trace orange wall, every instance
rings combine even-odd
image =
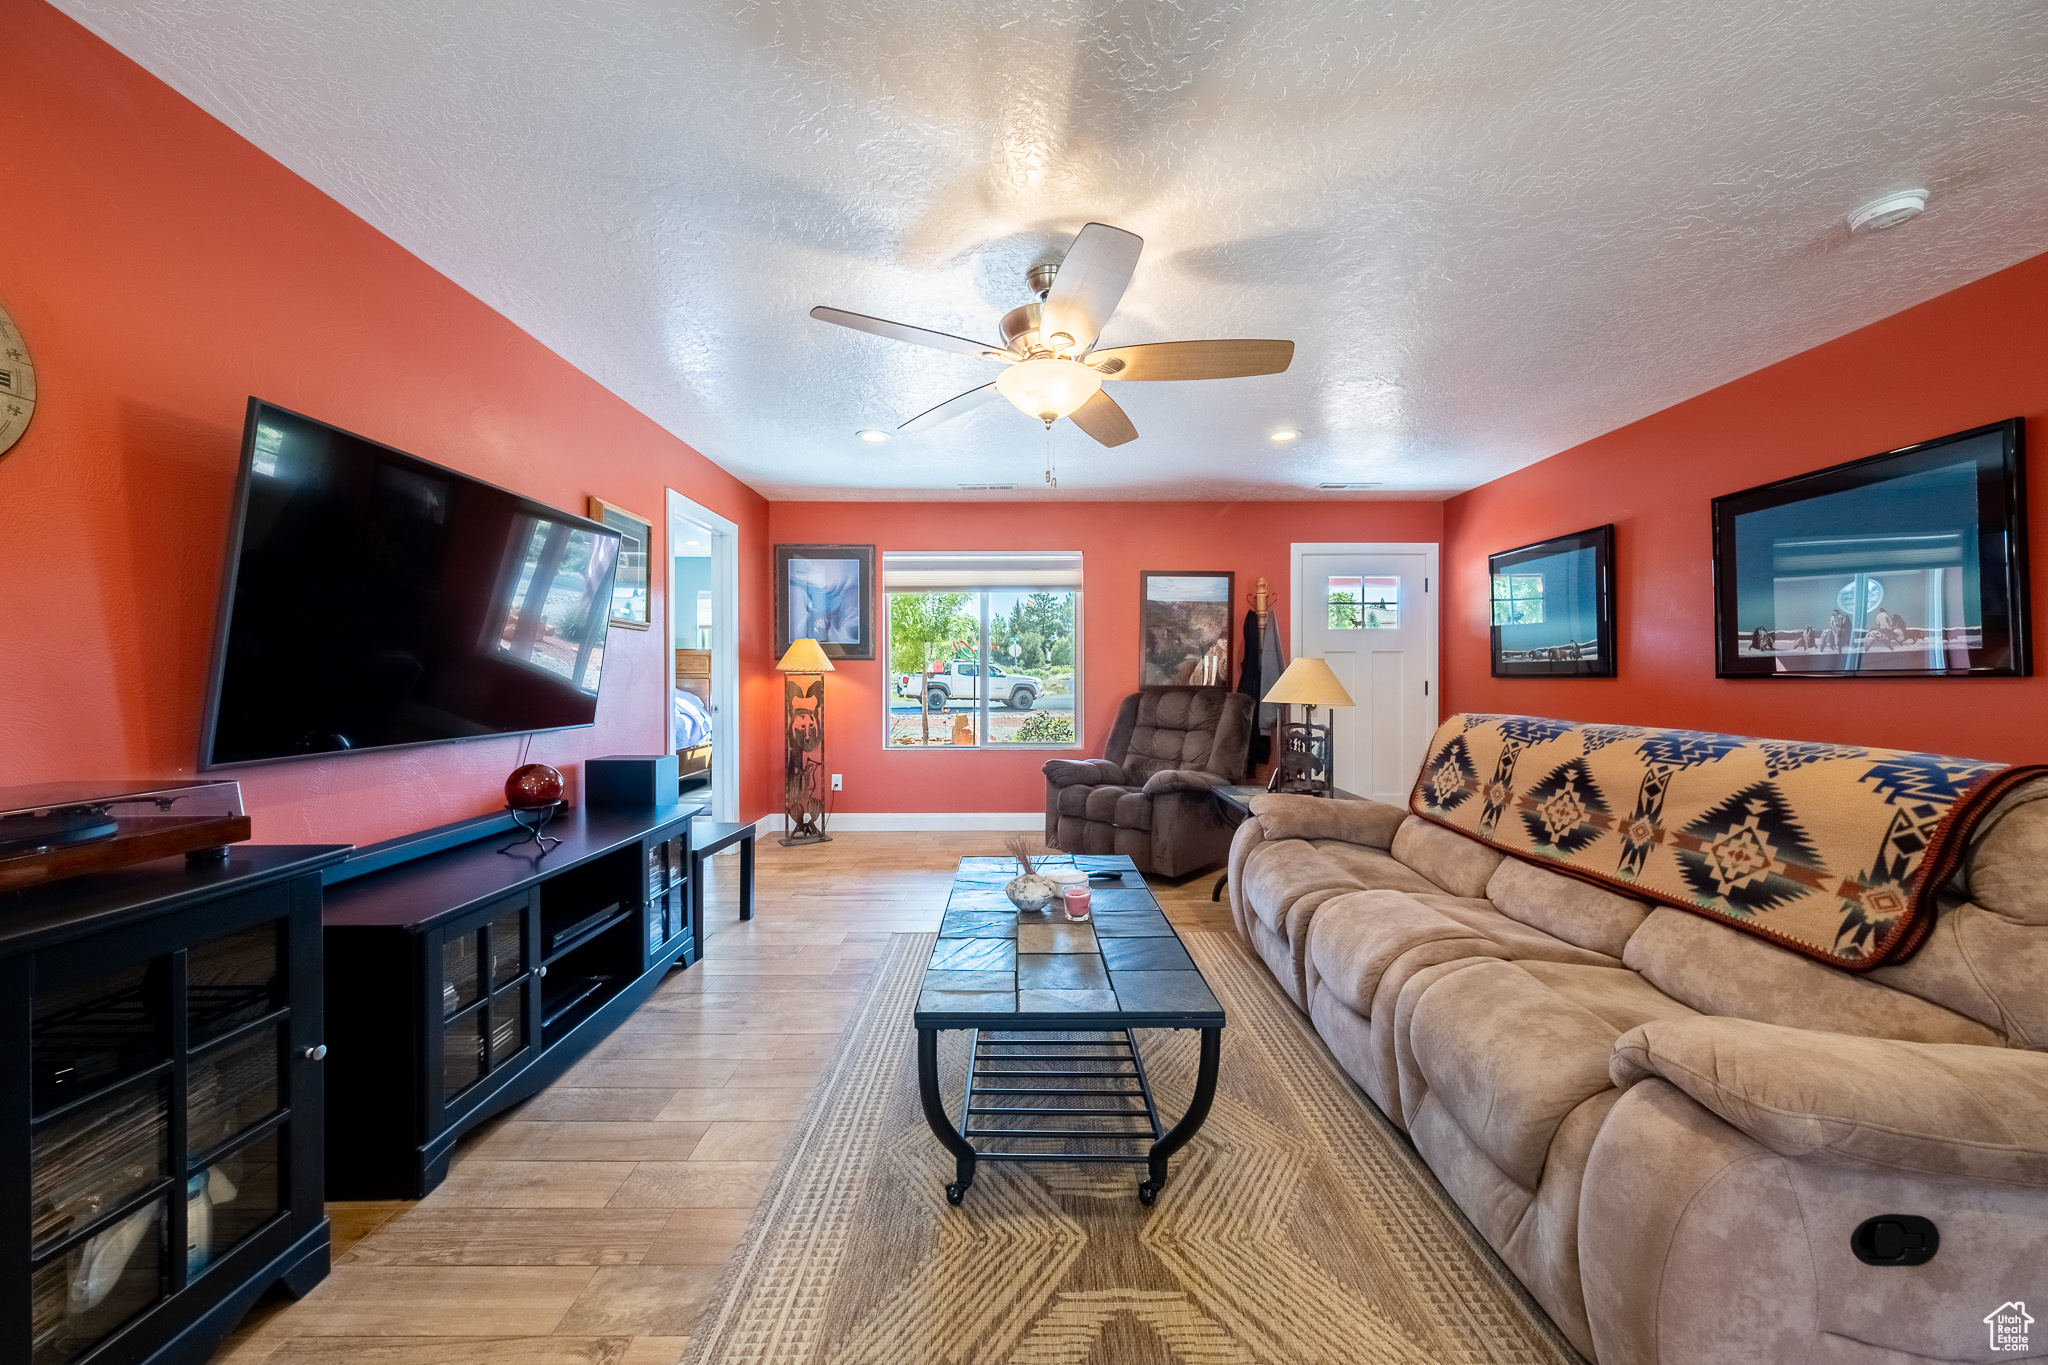
[[[1141,570],[1235,571],[1239,619],[1258,575],[1267,576],[1285,634],[1291,542],[1435,542],[1439,539],[1441,503],[1345,500],[1324,502],[1160,503],[772,503],[768,522],[775,544],[871,543],[885,551],[1079,551],[1083,554],[1082,641],[1082,751],[1021,750],[1010,752],[888,749],[884,743],[883,699],[887,661],[841,662],[826,681],[827,770],[845,775],[835,808],[838,812],[1018,812],[1044,808],[1043,762],[1057,753],[1068,757],[1100,754],[1120,701],[1138,686],[1138,581]],[[1241,644],[1233,636],[1233,681]]]
[[[2041,256],[1820,346],[1450,500],[1445,507],[1444,673],[1447,710],[1518,712],[1621,723],[1668,724],[1800,740],[1859,742],[2005,760],[2048,759],[2048,679],[1716,680],[1714,673],[1710,500],[1714,496],[2017,415],[2027,418],[2036,450],[2048,439],[2048,256]],[[1619,677],[1599,680],[1492,679],[1489,675],[1487,554],[1610,521],[1616,523]],[[2042,602],[2048,489],[2037,455],[2029,472],[2034,599]]]
[[[0,297],[28,338],[41,394],[32,426],[0,465],[0,785],[192,773],[245,398],[253,393],[574,511],[593,493],[662,522],[664,486],[675,486],[742,527],[743,700],[751,720],[744,804],[752,815],[770,808],[778,682],[768,674],[766,502],[507,321],[71,21],[33,0],[0,0],[8,51],[0,98]],[[241,770],[259,841],[367,841],[493,809],[523,743],[515,737]],[[613,631],[596,727],[534,738],[530,757],[568,767],[589,754],[656,751],[665,744],[666,638],[659,630]]]

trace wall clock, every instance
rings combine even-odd
[[[4,455],[22,435],[33,413],[36,394],[34,372],[25,341],[4,307],[0,305],[0,455]]]

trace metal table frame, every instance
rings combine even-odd
[[[918,1076],[923,1112],[933,1132],[956,1159],[955,1179],[945,1187],[949,1204],[958,1205],[973,1182],[979,1161],[1058,1162],[1101,1162],[1147,1166],[1148,1174],[1138,1187],[1140,1202],[1149,1207],[1167,1183],[1170,1159],[1201,1129],[1213,1103],[1219,1072],[1221,1027],[1202,1027],[1197,1080],[1188,1110],[1169,1132],[1161,1123],[1134,1029],[1095,1029],[1051,1023],[968,1029],[970,1054],[961,1116],[957,1124],[946,1111],[937,1073],[939,1027],[918,1028]],[[977,1114],[1063,1115],[1145,1121],[1146,1130],[993,1128],[974,1126]],[[1144,1152],[1032,1152],[976,1148],[971,1138],[1083,1139],[1149,1143]],[[977,1106],[977,1098],[1026,1095],[1053,1097],[1095,1097],[1142,1100],[1141,1108]],[[1136,1089],[1085,1088],[1072,1083],[1048,1087],[977,1086],[977,1081],[1031,1079],[1054,1076],[1135,1081]],[[1132,1070],[1011,1071],[985,1063],[1027,1060],[1098,1061]],[[1106,1033],[1103,1039],[1033,1039],[1029,1034],[1052,1033]],[[1122,1056],[1067,1056],[1080,1048],[1122,1049]],[[1019,1047],[1062,1051],[1021,1053],[988,1053],[983,1048]],[[1019,1038],[983,1038],[990,1033],[1027,1035]]]

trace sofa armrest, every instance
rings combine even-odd
[[[1368,799],[1342,799],[1301,795],[1270,793],[1252,798],[1250,806],[1253,815],[1260,820],[1267,839],[1334,839],[1384,851],[1390,848],[1395,832],[1409,814],[1401,808]]]
[[[1055,787],[1065,787],[1075,785],[1123,785],[1126,779],[1120,765],[1105,759],[1074,760],[1066,759],[1053,759],[1044,764],[1043,771],[1050,784]]]
[[[1156,772],[1143,784],[1142,791],[1147,796],[1158,796],[1174,792],[1189,792],[1207,794],[1229,783],[1225,778],[1205,771],[1186,769],[1174,769]]]
[[[1723,1017],[1705,1017],[1647,1022],[1616,1040],[1609,1075],[1623,1089],[1649,1076],[1662,1077],[1701,1105],[1773,1152],[1790,1157],[1824,1156],[1916,1173],[2048,1187],[2048,1053],[1988,1046],[1919,1043],[1810,1031]]]

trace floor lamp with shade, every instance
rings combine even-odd
[[[836,669],[815,639],[804,638],[793,641],[776,667],[785,677],[785,807],[787,831],[779,843],[794,845],[829,841],[824,825],[826,785],[824,767],[823,708],[824,674]]]
[[[1314,722],[1316,707],[1354,706],[1353,700],[1324,659],[1304,656],[1293,659],[1261,701],[1290,708],[1282,722],[1278,759],[1268,786],[1271,791],[1326,796],[1333,795],[1333,725]],[[1306,722],[1291,721],[1291,706],[1298,704],[1307,707]]]

